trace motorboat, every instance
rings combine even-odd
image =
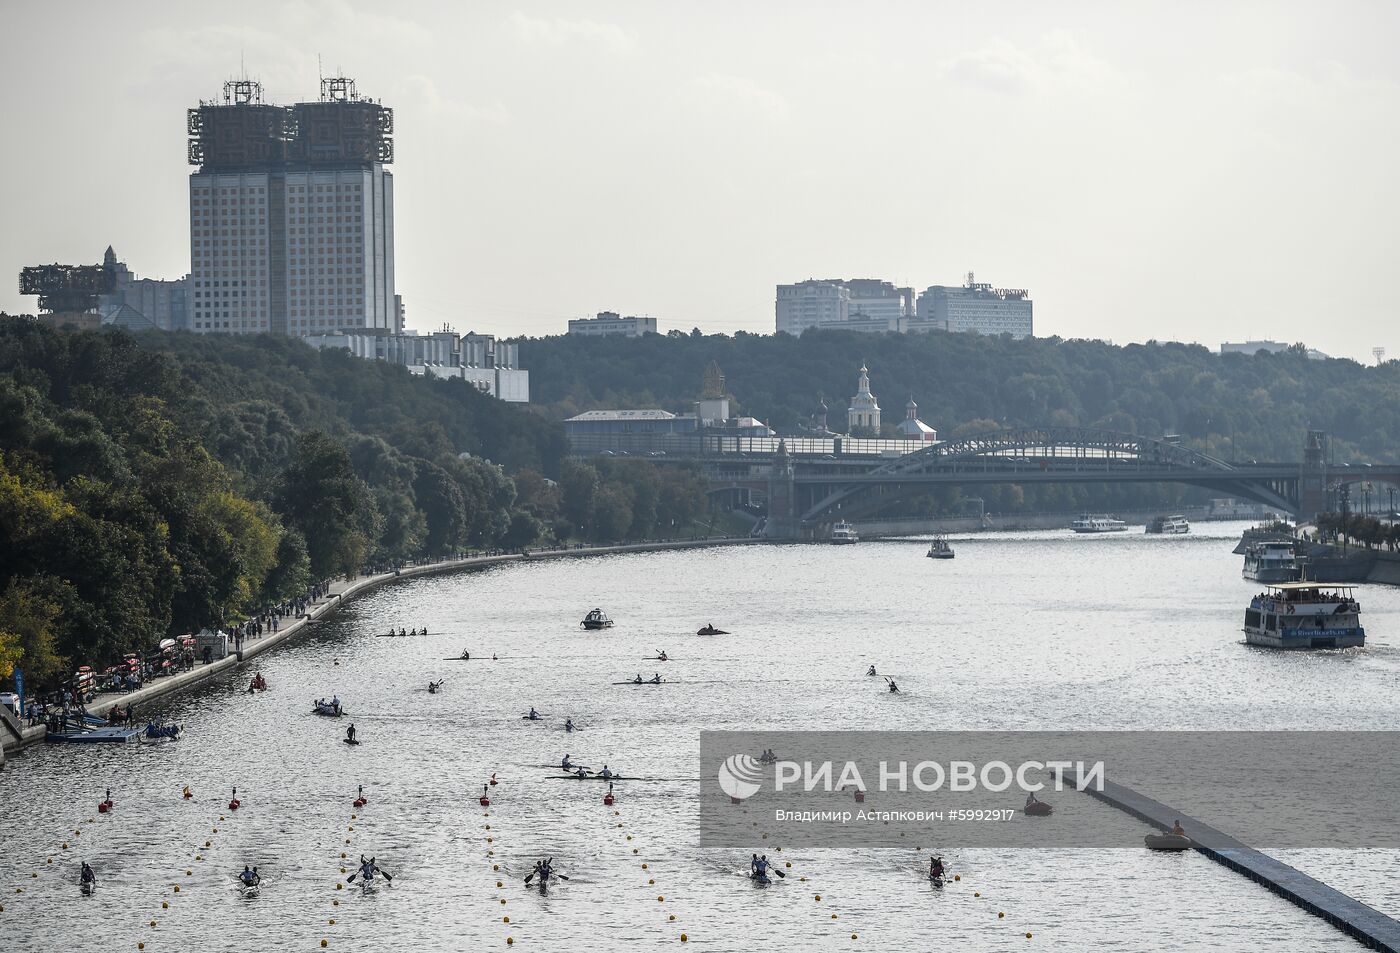
[[[1182,835],[1167,833],[1165,834],[1149,834],[1144,837],[1145,844],[1150,849],[1156,851],[1164,851],[1179,852],[1193,848],[1193,844],[1190,838]]]
[[[1145,529],[1146,534],[1158,534],[1169,535],[1186,534],[1190,532],[1190,525],[1185,516],[1179,514],[1167,516],[1158,515],[1148,522]]]
[[[926,555],[927,558],[936,559],[953,559],[955,554],[953,549],[945,537],[940,535],[934,538]]]
[[[580,624],[585,630],[599,630],[612,627],[614,624],[612,620],[603,613],[601,609],[596,608],[588,612]]]
[[[1357,647],[1365,645],[1365,631],[1359,620],[1360,607],[1352,586],[1318,583],[1311,580],[1268,585],[1265,591],[1253,597],[1245,613],[1244,630],[1248,644],[1280,649],[1311,649]]]
[[[830,543],[841,545],[859,543],[859,537],[853,525],[845,521],[838,521],[833,527],[830,538]]]

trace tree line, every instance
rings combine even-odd
[[[312,347],[291,338],[58,331],[21,318],[0,316],[0,676],[21,664],[34,685],[50,684],[80,662],[99,664],[147,647],[159,637],[238,621],[305,590],[312,581],[472,549],[511,549],[576,539],[609,541],[653,535],[695,519],[704,509],[703,486],[693,471],[657,468],[638,460],[596,467],[568,463],[562,428],[529,410],[486,397],[464,381],[421,379],[398,367]]]

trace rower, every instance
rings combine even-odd
[[[654,674],[653,678],[650,681],[651,684],[662,684],[662,678],[658,673]]]
[[[945,874],[945,869],[941,857],[935,857],[930,859],[929,880],[940,880],[944,878]]]
[[[1173,827],[1170,833],[1175,836],[1184,837],[1187,835],[1179,820],[1174,821]]]
[[[347,728],[347,741],[351,742],[355,742],[356,730],[352,722]]]
[[[399,636],[406,636],[406,630],[401,627],[399,630]]]
[[[526,716],[530,720],[539,720],[540,716],[536,709],[532,706],[528,715]]]
[[[424,636],[428,635],[428,630],[426,626],[425,626],[421,628],[421,634]]]
[[[761,879],[766,878],[769,865],[766,854],[762,856],[754,855],[751,864],[752,876],[756,879]]]
[[[872,664],[869,668],[867,675],[870,676],[876,676],[877,674],[876,667]]]
[[[587,770],[583,766],[578,766],[574,772],[574,777],[581,779],[587,779],[589,775]]]
[[[571,756],[566,753],[561,762],[561,769],[567,772],[573,769],[574,766],[571,762]]]
[[[633,681],[634,684],[645,684],[639,672]]]
[[[572,718],[566,718],[566,722],[564,728],[567,732],[571,732],[575,730],[575,727],[571,719]]]
[[[410,631],[409,634],[410,636],[414,636],[416,637],[418,633],[416,627]]]
[[[256,868],[250,868],[246,863],[243,872],[238,875],[245,887],[252,887],[257,885],[260,879]]]
[[[95,885],[96,880],[95,873],[85,860],[81,863],[80,880],[80,884],[91,884]]]
[[[461,656],[462,660],[470,660],[470,653],[468,650],[464,650]]]
[[[1039,803],[1034,792],[1032,790],[1028,795],[1025,805],[1028,808],[1035,803]]]
[[[436,693],[437,689],[436,683],[430,681],[428,688],[428,693]]]
[[[609,780],[616,776],[611,772],[606,763],[605,764],[602,770],[598,772],[597,776],[602,779]]]

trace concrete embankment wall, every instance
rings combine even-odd
[[[983,518],[971,517],[928,519],[876,519],[853,522],[859,535],[863,537],[926,535],[937,533],[962,533],[984,531],[1012,531],[1058,529],[1068,529],[1071,523],[1080,513],[1059,512],[1053,513],[1002,514]],[[1119,511],[1111,515],[1128,523],[1131,530],[1135,525],[1144,528],[1151,519],[1166,512],[1160,509],[1139,511]],[[1216,517],[1203,508],[1186,508],[1171,511],[1186,516],[1188,520],[1198,522],[1220,519],[1241,519],[1235,515]]]
[[[306,617],[284,621],[278,631],[244,641],[241,654],[229,656],[178,674],[149,682],[133,692],[100,695],[86,708],[91,715],[102,716],[118,705],[144,704],[155,699],[197,686],[265,652],[325,617],[347,600],[374,590],[386,584],[427,575],[486,568],[491,566],[517,562],[748,544],[764,542],[745,538],[703,539],[649,542],[611,546],[598,546],[473,557],[410,566],[399,571],[359,577],[332,583],[327,597],[309,607]],[[0,707],[0,765],[4,764],[4,751],[12,751],[43,739],[47,731],[43,726],[25,727]]]

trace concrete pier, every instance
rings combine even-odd
[[[1215,828],[1121,785],[1106,782],[1102,793],[1088,788],[1085,792],[1163,831],[1169,830],[1178,819],[1198,852],[1246,876],[1311,913],[1325,920],[1371,949],[1400,953],[1400,922],[1352,898],[1284,863],[1244,844]]]

